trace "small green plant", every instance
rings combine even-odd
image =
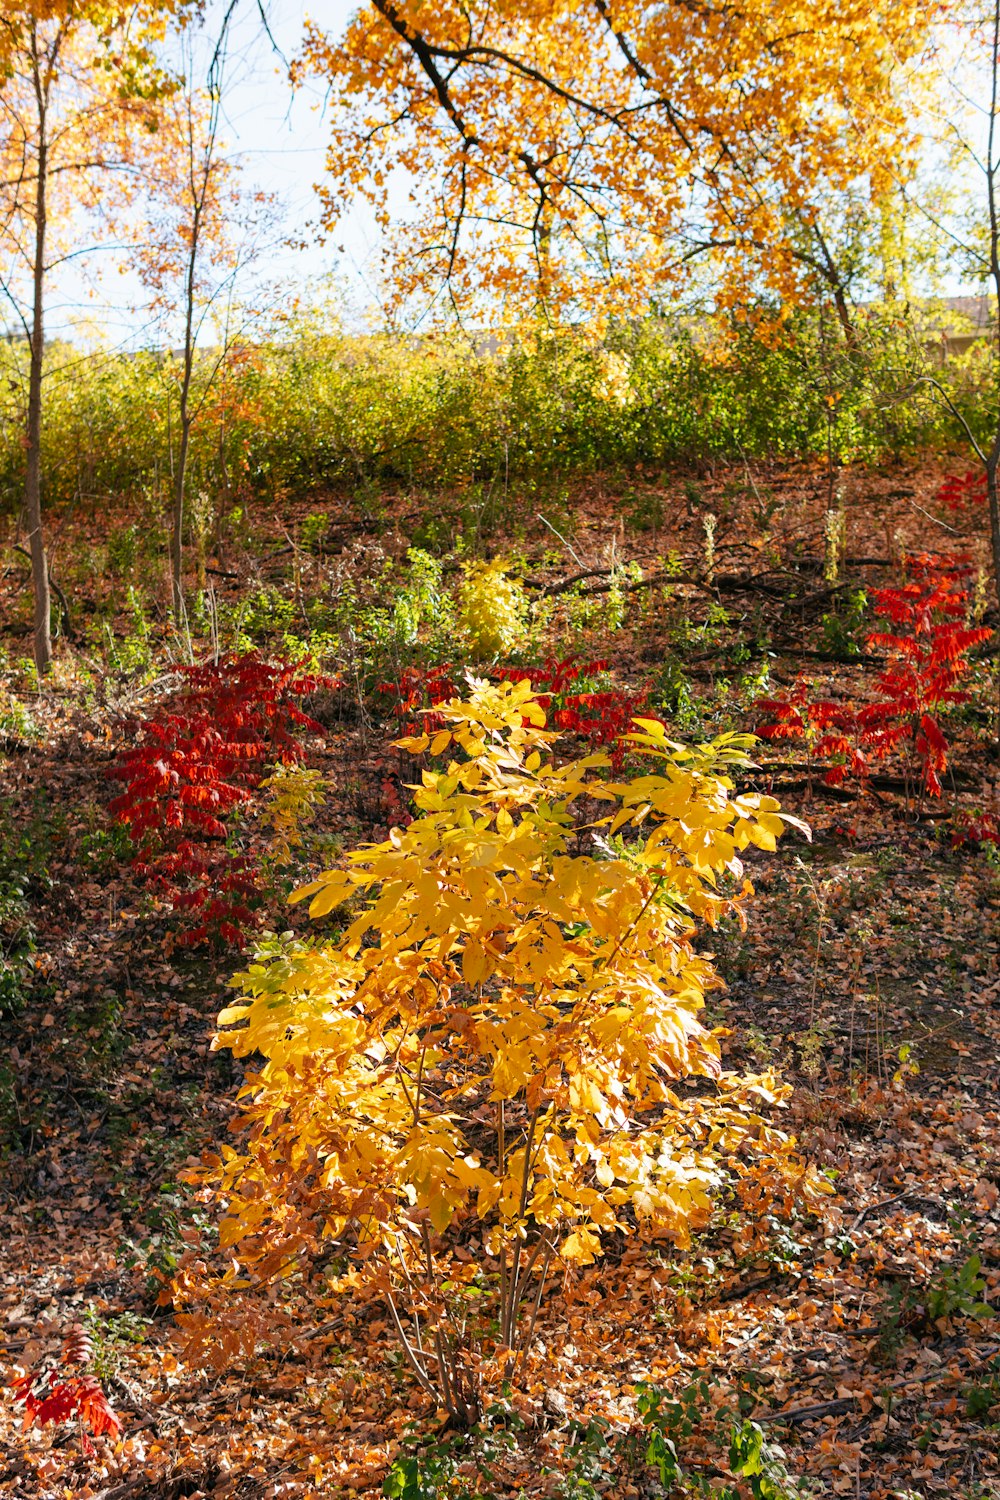
[[[857,656],[861,651],[868,601],[866,591],[858,589],[839,596],[833,610],[823,615],[821,619],[823,648],[836,656]]]
[[[12,1017],[22,1010],[26,1002],[35,951],[35,933],[23,886],[14,879],[0,879],[0,1019]]]
[[[243,600],[237,610],[220,607],[220,632],[224,625],[233,631],[239,650],[249,650],[254,642],[265,641],[281,635],[292,627],[296,613],[294,600],[284,596],[274,586],[264,586]]]
[[[396,599],[392,613],[392,621],[396,638],[403,644],[413,645],[417,640],[423,626],[437,627],[439,634],[446,635],[452,624],[452,606],[443,589],[443,569],[441,561],[429,552],[415,546],[408,549],[406,556],[407,566],[401,586],[396,591]]]
[[[642,570],[638,563],[613,566],[610,577],[608,591],[604,596],[605,604],[599,620],[600,628],[607,634],[616,634],[626,622],[628,607],[627,584],[642,582]]]
[[[112,528],[106,544],[107,564],[110,572],[122,579],[127,580],[131,579],[138,560],[140,548],[140,535],[138,526],[134,523],[127,526]]]
[[[694,702],[690,682],[684,670],[683,664],[678,656],[670,652],[665,656],[654,677],[651,694],[652,701],[660,707],[669,720],[679,727],[685,726],[694,711]]]
[[[450,512],[435,511],[424,515],[412,535],[413,546],[439,556],[449,552],[455,547],[456,533],[456,517]]]
[[[126,1036],[122,1026],[124,1007],[121,997],[111,987],[98,991],[65,1013],[68,1030],[74,1034],[73,1047],[78,1059],[83,1062],[88,1076],[96,1081],[107,1076],[122,1056],[126,1042]]]
[[[15,819],[15,802],[0,803],[0,1018],[17,1014],[23,1008],[34,977],[35,929],[32,913],[32,901],[44,896],[52,886],[48,868],[53,841],[65,824],[63,818],[51,809],[45,796],[38,795],[26,820]]]
[[[439,1493],[437,1481],[442,1478],[450,1479],[452,1471],[451,1466],[443,1467],[443,1461],[425,1459],[423,1463],[416,1455],[405,1455],[395,1460],[383,1485],[383,1495],[393,1500],[435,1500]]]
[[[994,1308],[982,1300],[987,1285],[981,1275],[981,1259],[975,1252],[959,1264],[943,1265],[923,1287],[901,1282],[893,1284],[885,1300],[879,1324],[879,1350],[885,1360],[895,1356],[906,1337],[922,1334],[955,1318],[980,1320],[994,1316]]]
[[[353,493],[352,500],[361,518],[373,532],[379,533],[384,528],[386,516],[384,503],[379,485],[374,479],[367,475],[362,475]]]
[[[597,1500],[599,1492],[597,1486],[618,1468],[617,1460],[621,1453],[621,1437],[609,1441],[609,1423],[604,1419],[593,1415],[586,1423],[574,1419],[569,1422],[569,1440],[566,1451],[569,1462],[569,1468],[556,1492],[567,1500]]]
[[[503,493],[501,486],[475,482],[466,489],[457,519],[462,545],[473,551],[478,550],[482,541],[496,531],[501,518]]]
[[[79,846],[79,856],[82,864],[90,869],[105,873],[121,867],[132,858],[134,851],[127,829],[121,823],[111,823],[104,826],[98,826],[83,834]]]
[[[209,604],[206,590],[202,588],[195,588],[188,610],[188,625],[193,637],[204,637],[209,634],[210,626]]]
[[[234,539],[247,536],[245,509],[240,505],[235,505],[220,518],[219,526],[220,540],[224,538]]]
[[[19,741],[33,740],[38,734],[37,727],[25,705],[12,693],[0,685],[0,738],[7,738]]]
[[[962,1392],[967,1415],[976,1420],[993,1427],[1000,1426],[1000,1357],[995,1356],[974,1379],[965,1386]]]
[[[729,1465],[734,1477],[747,1482],[729,1493],[735,1500],[748,1488],[755,1500],[787,1500],[790,1496],[801,1492],[801,1487],[791,1479],[784,1461],[785,1455],[781,1448],[767,1441],[761,1426],[745,1419],[740,1426],[732,1430],[729,1451]]]
[[[92,1304],[84,1314],[83,1323],[88,1332],[92,1348],[91,1363],[93,1371],[100,1381],[106,1382],[118,1374],[122,1363],[122,1351],[124,1346],[142,1344],[146,1339],[151,1323],[150,1319],[131,1312],[126,1312],[116,1315],[102,1315]]]
[[[750,1025],[743,1029],[742,1040],[745,1047],[758,1066],[762,1069],[774,1064],[774,1047],[770,1038],[758,1026]]]
[[[0,1162],[4,1159],[19,1137],[23,1123],[19,1108],[15,1073],[9,1062],[3,1059],[0,1063]]]
[[[129,1269],[138,1268],[145,1273],[147,1295],[156,1299],[177,1269],[184,1250],[194,1247],[207,1254],[213,1243],[213,1228],[191,1189],[173,1181],[161,1183],[159,1192],[150,1202],[139,1200],[132,1206],[143,1233],[137,1241],[127,1241],[123,1247],[125,1264]]]
[[[982,1300],[987,1285],[981,1274],[981,1260],[979,1254],[972,1254],[959,1266],[944,1266],[931,1281],[926,1290],[926,1313],[930,1322],[957,1317],[979,1319],[992,1318],[994,1309]]]
[[[498,1500],[505,1488],[495,1469],[517,1449],[517,1433],[523,1424],[506,1403],[502,1401],[493,1404],[485,1413],[482,1421],[465,1433],[448,1433],[421,1440],[411,1437],[404,1452],[396,1458],[383,1484],[382,1494],[392,1500],[472,1500]]]
[[[640,496],[629,496],[634,502],[626,513],[625,518],[628,525],[634,530],[642,532],[658,531],[663,527],[665,516],[662,498],[657,492],[648,492]]]
[[[708,1406],[710,1394],[707,1382],[703,1380],[685,1388],[676,1399],[670,1396],[661,1388],[643,1382],[637,1389],[637,1413],[648,1438],[644,1458],[647,1465],[655,1470],[661,1484],[675,1486],[683,1480],[684,1474],[677,1448],[691,1437],[703,1419],[703,1408]]]
[[[13,666],[18,678],[17,684],[20,690],[34,694],[39,693],[40,685],[36,664],[30,656],[19,657],[14,663]]]
[[[804,1493],[801,1483],[788,1474],[783,1449],[766,1439],[763,1429],[744,1414],[754,1401],[750,1390],[741,1391],[738,1414],[726,1406],[713,1407],[709,1383],[703,1379],[686,1387],[675,1397],[655,1385],[644,1383],[637,1388],[637,1415],[647,1438],[644,1459],[667,1491],[719,1496],[721,1500],[741,1500],[748,1492],[756,1500],[790,1500]],[[729,1475],[739,1483],[719,1489],[702,1469],[710,1467],[718,1474],[727,1458]],[[694,1438],[699,1440],[699,1461],[685,1455]],[[709,1465],[700,1460],[703,1451],[711,1457]]]
[[[825,1029],[814,1024],[807,1029],[797,1034],[793,1038],[798,1049],[801,1070],[814,1086],[818,1079],[824,1062],[824,1049],[830,1039]]]
[[[125,609],[130,618],[130,625],[123,638],[116,637],[106,622],[105,635],[109,664],[115,673],[145,680],[151,671],[153,654],[151,641],[152,629],[144,600],[134,584],[129,583],[126,592]]]
[[[713,651],[722,645],[722,632],[730,623],[730,617],[724,606],[713,601],[709,605],[704,619],[700,621],[692,618],[686,606],[675,607],[671,612],[668,621],[671,643],[678,652],[693,649]]]
[[[363,712],[367,694],[387,678],[398,678],[405,668],[427,660],[439,659],[454,649],[455,622],[453,601],[444,587],[442,560],[416,545],[408,549],[402,569],[386,558],[378,574],[364,590],[350,575],[342,578],[328,618],[332,634],[322,634],[325,662],[335,660],[354,687]],[[315,630],[310,641],[314,643],[321,637]]]
[[[752,492],[755,503],[756,520],[761,532],[765,537],[770,533],[772,520],[775,514],[780,508],[782,503],[780,497],[773,492],[769,487],[753,484]]]
[[[300,526],[299,535],[300,544],[304,550],[315,553],[322,554],[330,528],[329,514],[325,511],[319,511],[308,514],[303,520]]]

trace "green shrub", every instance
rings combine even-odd
[[[600,343],[587,328],[550,334],[488,354],[471,353],[467,344],[432,338],[348,337],[307,320],[289,323],[277,338],[240,352],[207,395],[192,437],[188,491],[221,517],[258,496],[279,503],[288,495],[345,492],[367,525],[380,526],[379,491],[392,484],[456,492],[455,522],[475,541],[495,528],[507,508],[537,509],[540,497],[576,476],[705,459],[826,455],[828,443],[837,461],[882,459],[962,438],[960,423],[914,378],[920,366],[919,339],[898,320],[873,312],[860,317],[857,345],[831,342],[826,321],[808,312],[790,319],[781,343],[760,334],[750,322],[731,326],[703,315],[673,322],[661,317],[615,331]],[[48,382],[42,444],[48,505],[102,506],[109,497],[131,496],[149,516],[166,516],[176,435],[176,367],[170,352],[115,355],[99,349],[89,361],[73,350],[72,375]],[[23,490],[22,402],[15,348],[0,348],[0,506],[17,507]],[[984,344],[938,371],[956,410],[977,434],[988,430],[993,354]],[[109,549],[109,563],[126,579],[133,570],[142,537],[125,530]],[[632,524],[656,528],[661,501],[636,502]],[[322,511],[305,523],[303,546],[322,546]],[[52,371],[67,364],[67,350],[54,343],[45,351]],[[209,351],[194,372],[200,393],[214,357]],[[444,537],[427,535],[422,545],[439,551]]]

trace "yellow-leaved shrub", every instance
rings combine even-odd
[[[458,588],[458,625],[475,658],[479,660],[492,659],[509,653],[521,644],[526,634],[527,601],[520,579],[511,576],[507,565],[500,558],[489,562],[475,561],[466,566]]]
[[[528,1345],[551,1265],[591,1263],[610,1236],[640,1233],[681,1242],[710,1219],[714,1193],[727,1175],[766,1175],[769,1195],[789,1201],[820,1186],[761,1112],[781,1093],[772,1077],[743,1078],[723,1072],[717,1040],[701,1019],[705,992],[718,983],[710,959],[692,946],[698,927],[741,912],[749,893],[740,856],[749,844],[771,851],[788,820],[772,797],[736,793],[728,770],[747,763],[748,739],[730,734],[692,749],[672,743],[659,722],[639,720],[633,746],[650,760],[648,774],[619,782],[601,779],[608,762],[601,755],[559,764],[541,705],[525,683],[474,684],[469,701],[444,704],[442,731],[399,742],[407,751],[450,757],[444,770],[424,770],[415,820],[298,891],[317,919],[343,913],[344,930],[332,940],[286,945],[236,977],[241,995],[222,1012],[216,1046],[265,1059],[242,1088],[249,1134],[215,1169],[227,1202],[220,1236],[240,1265],[276,1275],[331,1239],[354,1263],[345,1285],[361,1278],[382,1291],[417,1379],[460,1421],[474,1420],[483,1354],[505,1360]],[[472,1355],[470,1343],[477,1304],[496,1318]]]
[[[270,857],[279,864],[286,864],[291,860],[293,851],[302,845],[305,827],[313,821],[326,796],[321,772],[296,764],[279,763],[273,771],[260,785],[261,790],[267,793],[265,816],[272,829]]]

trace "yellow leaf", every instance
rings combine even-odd
[[[249,1002],[242,1002],[222,1009],[218,1017],[218,1026],[228,1026],[247,1020]]]
[[[225,1249],[236,1243],[242,1238],[244,1231],[243,1224],[239,1219],[227,1216],[222,1220],[219,1230],[219,1240],[220,1248]]]
[[[430,1198],[427,1207],[430,1220],[435,1230],[439,1233],[443,1233],[450,1223],[454,1215],[454,1206],[441,1194],[436,1194]]]
[[[593,1263],[600,1251],[600,1238],[596,1232],[585,1226],[578,1226],[564,1239],[560,1247],[560,1252],[564,1260],[574,1264],[584,1265]]]
[[[309,904],[309,914],[311,918],[321,918],[342,904],[355,890],[354,884],[344,875],[339,879],[327,881]],[[292,900],[301,893],[295,892]]]
[[[320,893],[336,892],[333,898],[324,908],[324,912],[341,903],[354,892],[354,884],[344,871],[333,870],[325,872],[316,880],[294,890],[289,897],[290,903],[295,903],[309,896],[315,896]]]
[[[464,980],[470,987],[474,987],[480,983],[486,971],[487,963],[486,954],[481,944],[473,940],[467,943],[462,954],[462,971]]]

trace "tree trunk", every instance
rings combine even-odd
[[[997,442],[989,454],[986,467],[987,491],[991,548],[994,570],[998,608],[1000,608],[1000,489],[998,489],[998,467],[1000,467],[1000,441]]]
[[[848,301],[847,286],[818,223],[811,226],[821,254],[821,263],[811,262],[818,270],[830,289],[833,299],[837,316],[847,347],[852,353],[857,352],[858,338]]]
[[[987,205],[989,217],[989,251],[990,275],[995,293],[1000,300],[1000,215],[997,199],[997,180],[998,164],[995,151],[1000,85],[1000,0],[994,0],[991,57],[991,86],[986,165]],[[985,461],[991,547],[997,599],[1000,605],[1000,502],[998,498],[998,469],[1000,465],[1000,410],[998,410],[993,440]],[[995,352],[1000,357],[1000,303],[998,299],[993,328]]]
[[[175,622],[179,628],[184,626],[185,610],[182,572],[183,552],[182,533],[184,514],[186,471],[189,454],[192,417],[190,403],[195,341],[194,323],[197,261],[198,257],[203,196],[196,196],[193,207],[192,226],[185,281],[184,361],[179,403],[180,435],[178,461],[174,478],[174,495],[171,552],[172,599]]]
[[[832,286],[834,302],[839,322],[848,348],[853,352],[857,351],[858,339],[845,293],[842,284],[838,281],[833,281]]]
[[[32,316],[26,434],[25,508],[27,516],[34,602],[34,656],[39,677],[49,671],[52,654],[51,629],[51,602],[47,555],[44,543],[41,498],[41,449],[43,357],[44,353],[44,288],[47,216],[46,198],[48,154],[45,104],[36,70],[39,111],[39,138],[36,186]]]
[[[179,453],[174,476],[174,488],[170,555],[171,563],[172,610],[178,628],[183,625],[185,610],[183,583],[183,531],[186,473],[189,451],[191,426],[185,390],[182,394]]]

